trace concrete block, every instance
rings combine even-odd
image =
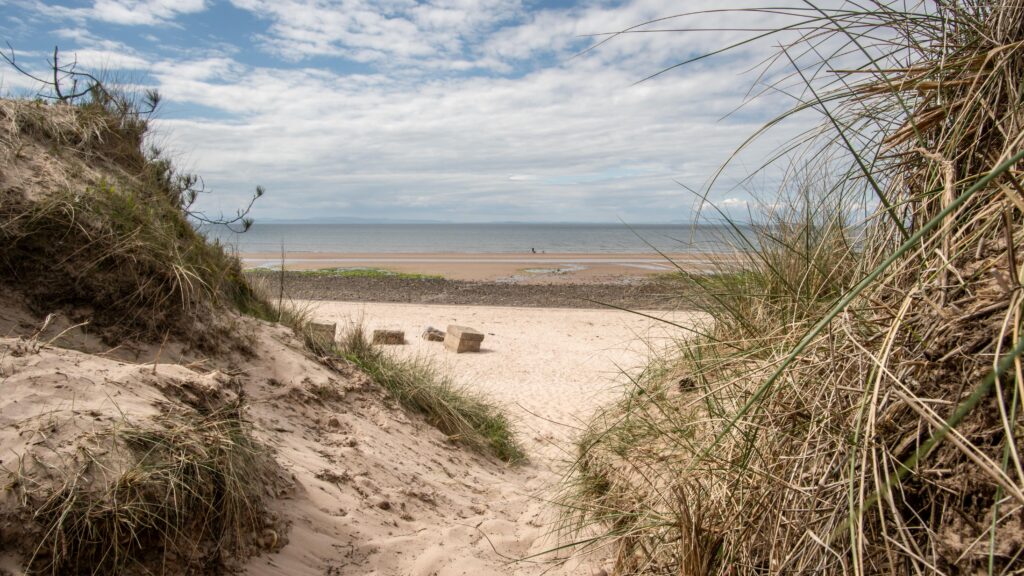
[[[447,349],[457,353],[470,352],[479,352],[481,344],[485,334],[468,327],[456,325],[449,325],[444,340],[444,344]]]
[[[321,323],[311,322],[308,326],[309,336],[318,346],[328,347],[334,344],[336,337],[336,323]]]

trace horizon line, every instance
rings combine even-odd
[[[253,221],[253,225],[264,224],[353,224],[359,225],[378,224],[404,225],[409,224],[440,225],[480,225],[507,224],[530,225],[620,225],[625,227],[636,226],[661,225],[727,225],[731,223],[724,219],[720,222],[703,220],[699,222],[678,220],[670,221],[604,221],[590,220],[540,221],[518,220],[485,220],[463,221],[437,220],[370,219],[334,220],[327,218],[319,219],[315,218],[301,219],[257,219]],[[733,221],[732,224],[744,225],[750,222],[737,222]]]

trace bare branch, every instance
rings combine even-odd
[[[7,42],[10,55],[0,49],[0,57],[16,71],[41,84],[44,88],[37,96],[69,104],[76,104],[80,98],[89,97],[84,103],[98,105],[121,117],[147,117],[155,112],[163,99],[157,89],[144,89],[140,102],[118,91],[110,92],[101,80],[90,73],[78,70],[77,57],[73,57],[70,62],[62,62],[59,47],[54,47],[52,59],[47,61],[52,73],[52,81],[34,75],[19,64],[13,47]],[[249,215],[256,200],[264,194],[264,188],[258,185],[246,208],[238,210],[234,217],[212,217],[202,212],[191,210],[200,194],[205,193],[205,185],[202,179],[196,175],[176,172],[169,163],[163,163],[160,174],[171,194],[176,195],[173,199],[186,216],[196,222],[213,225],[222,225],[237,233],[244,232],[250,228],[253,222]],[[159,152],[154,149],[151,160],[157,163]],[[69,82],[70,92],[66,89]]]
[[[49,84],[48,81],[35,76],[20,66],[16,61],[16,57],[14,48],[10,44],[9,42],[5,42],[11,52],[10,56],[0,50],[0,55],[10,66],[23,75],[42,84]]]

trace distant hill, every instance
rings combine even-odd
[[[441,220],[365,218],[353,217],[315,217],[313,218],[285,219],[279,218],[259,218],[255,221],[260,224],[486,224],[509,225],[585,225],[611,226],[615,225],[630,226],[687,226],[692,225],[691,221],[643,222],[622,224],[621,222],[590,222],[556,221],[533,222],[527,221],[507,220],[480,222],[456,222]],[[700,225],[708,226],[708,222]]]

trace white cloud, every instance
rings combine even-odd
[[[441,61],[456,61],[462,70],[472,66],[460,57],[465,50],[492,27],[517,15],[521,9],[518,1],[500,0],[433,0],[423,3],[402,1],[338,0],[231,0],[232,4],[272,23],[261,39],[268,50],[290,59],[297,60],[312,56],[328,56],[341,57],[360,62],[385,63],[391,66],[420,60]]]
[[[264,184],[270,192],[258,205],[256,216],[292,217],[333,210],[343,203],[360,214],[464,220],[535,218],[554,220],[662,220],[686,218],[693,197],[672,182],[676,178],[698,189],[735,147],[762,123],[762,118],[723,122],[718,120],[740,102],[747,79],[713,70],[696,71],[654,84],[631,86],[638,73],[614,67],[596,69],[581,59],[579,65],[542,69],[520,78],[479,77],[408,82],[381,74],[350,76],[300,69],[247,68],[231,75],[211,75],[207,66],[194,63],[163,62],[154,68],[163,93],[171,102],[188,102],[228,112],[233,120],[169,120],[162,123],[173,149],[190,151],[188,158],[212,188],[227,192],[225,208],[241,201],[255,183]]]
[[[79,21],[93,20],[124,25],[140,25],[151,26],[169,23],[181,15],[201,12],[207,9],[206,0],[94,0],[91,6],[78,8],[44,3],[40,0],[21,0],[20,3],[37,13],[49,17],[71,19]]]
[[[152,25],[171,20],[179,15],[200,12],[206,9],[205,0],[95,0],[92,10],[91,17],[100,20],[119,24],[138,25]]]
[[[714,203],[721,207],[731,208],[736,207],[740,207],[747,206],[748,201],[740,198],[728,197]]]
[[[74,59],[79,69],[98,70],[146,70],[151,66],[150,62],[144,58],[127,52],[97,49],[79,49],[69,53],[65,53],[65,62],[70,57]]]
[[[255,216],[289,218],[319,214],[462,220],[538,219],[543,220],[662,221],[688,218],[695,197],[673,181],[699,189],[744,139],[783,108],[783,96],[774,95],[747,105],[739,115],[721,119],[741,105],[755,74],[740,75],[764,58],[766,43],[752,45],[721,59],[701,63],[635,86],[637,81],[673,63],[741,37],[739,32],[623,34],[585,54],[578,51],[593,42],[581,34],[615,31],[679,9],[670,0],[632,0],[611,7],[601,3],[571,9],[528,11],[518,3],[498,0],[377,0],[231,0],[235,6],[251,11],[268,23],[258,41],[298,63],[246,64],[233,52],[143,54],[69,29],[92,62],[121,52],[117,67],[145,67],[166,99],[165,115],[156,122],[162,146],[178,153],[181,164],[201,174],[215,195],[201,199],[201,209],[230,211],[245,203],[255,184],[265,185],[269,193],[257,203]],[[747,205],[732,188],[746,172],[741,164],[738,173],[727,172],[710,199],[725,207],[741,208]],[[369,63],[359,75],[312,65],[311,56],[327,56]],[[754,144],[746,157],[755,167],[787,133],[786,129]],[[713,14],[699,21],[702,27],[739,27],[745,23]],[[687,3],[693,9],[717,5],[710,0]],[[153,8],[153,18],[173,17]]]

